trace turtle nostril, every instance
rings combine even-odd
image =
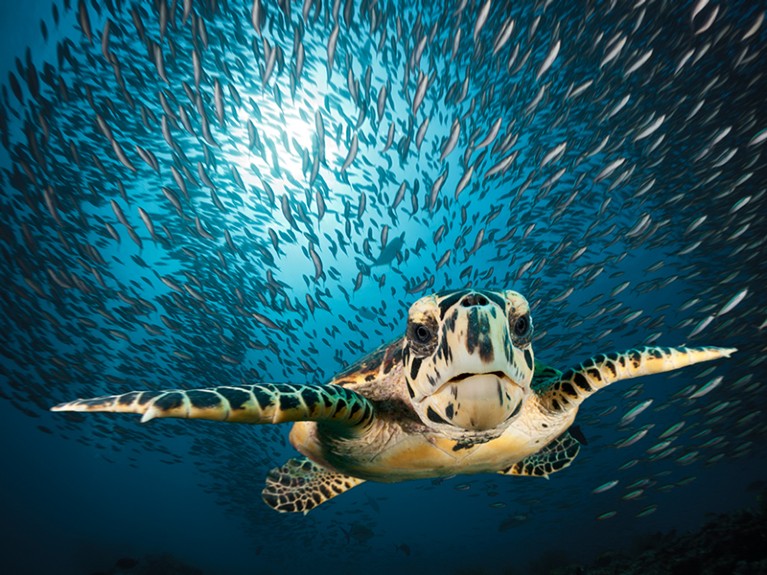
[[[485,306],[489,303],[486,297],[481,294],[475,293],[470,293],[464,297],[461,303],[462,307]]]

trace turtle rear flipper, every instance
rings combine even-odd
[[[271,470],[267,476],[266,485],[262,492],[262,498],[267,505],[280,512],[301,512],[305,514],[322,503],[364,482],[365,480],[335,472],[324,468],[305,458],[300,459],[291,459],[282,466]]]
[[[109,412],[142,413],[142,423],[159,417],[191,418],[243,423],[265,424],[295,421],[320,421],[352,427],[367,426],[374,418],[374,407],[367,398],[341,386],[327,385],[258,384],[245,386],[223,386],[205,389],[132,392],[89,399],[80,399],[52,407],[52,411]]]
[[[553,414],[560,414],[576,409],[584,401],[599,390],[617,381],[647,375],[674,370],[700,362],[728,357],[737,350],[733,348],[705,347],[691,348],[645,347],[631,350],[621,353],[599,354],[573,368],[540,383],[535,391],[543,411]]]
[[[579,453],[581,443],[566,431],[539,451],[526,457],[500,473],[507,475],[518,475],[537,476],[547,478],[550,474],[568,467]]]

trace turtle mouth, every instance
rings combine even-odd
[[[522,386],[502,371],[478,373],[464,373],[449,379],[436,390],[429,398],[430,407],[450,424],[468,430],[490,430],[504,424],[518,414],[525,394]]]
[[[500,371],[492,371],[494,372],[472,373],[464,373],[454,377],[447,381],[446,384],[452,383],[456,383],[475,376],[480,376],[485,375],[494,376],[500,379],[506,379],[513,383],[514,383],[504,372]]]
[[[476,391],[483,391],[486,386],[494,386],[500,389],[504,385],[514,386],[523,391],[523,386],[515,381],[502,371],[493,371],[491,372],[469,373],[463,373],[447,380],[440,387],[436,389],[434,393],[438,394],[450,388],[454,396],[457,392],[459,384],[463,388],[483,388]]]

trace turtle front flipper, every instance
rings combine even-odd
[[[302,512],[306,514],[314,508],[328,500],[364,482],[365,480],[335,472],[324,468],[305,458],[300,459],[290,459],[287,463],[280,467],[272,469],[267,476],[266,485],[262,492],[262,498],[267,505],[280,512]]]
[[[506,475],[516,475],[537,476],[547,478],[550,474],[568,467],[579,453],[581,443],[566,430],[564,433],[552,441],[538,452],[528,456],[498,473]]]
[[[550,413],[561,413],[573,410],[594,393],[616,381],[678,369],[700,362],[728,357],[737,350],[733,348],[705,347],[689,348],[645,347],[638,349],[634,349],[621,353],[599,354],[575,367],[570,369],[542,384],[536,391],[541,408]]]
[[[548,387],[549,382],[558,378],[562,375],[561,371],[555,368],[542,363],[535,359],[533,377],[531,383],[531,387],[533,391],[538,392],[538,390],[545,389]]]
[[[352,427],[369,425],[374,416],[374,407],[368,399],[344,387],[333,385],[299,385],[270,383],[242,386],[223,386],[205,389],[132,392],[89,399],[80,399],[52,407],[53,411],[106,412],[142,413],[142,423],[159,417],[191,418],[240,423],[265,424],[299,421],[315,421],[332,422]]]

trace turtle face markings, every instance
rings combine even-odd
[[[518,415],[525,400],[530,394],[534,363],[531,345],[532,329],[528,303],[520,294],[510,291],[467,290],[429,296],[415,302],[410,308],[402,355],[406,387],[414,409],[425,425],[451,438],[472,442],[486,441],[501,434]]]

